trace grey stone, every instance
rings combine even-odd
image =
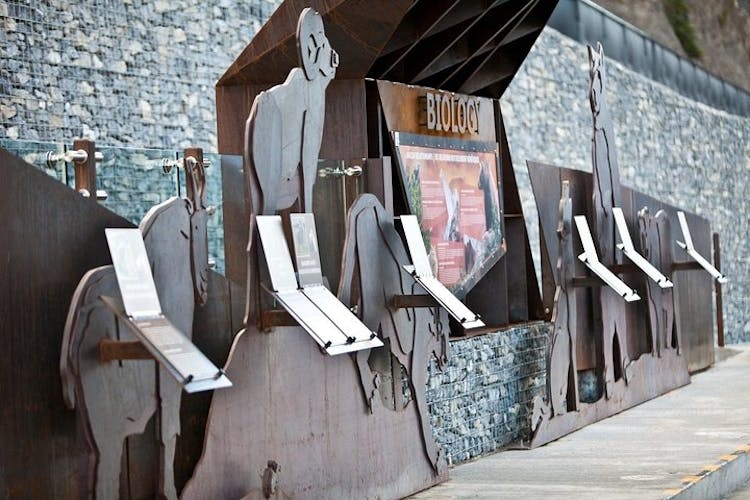
[[[0,115],[1,113],[3,120],[7,120],[16,116],[17,112],[16,108],[12,106],[8,106],[3,104],[4,105],[0,105]]]
[[[429,391],[427,396],[435,437],[444,449],[448,462],[455,464],[528,438],[530,405],[533,397],[544,393],[544,382],[538,385],[537,380],[544,380],[544,356],[549,328],[549,324],[533,323],[490,334],[466,339],[455,339],[450,343],[451,356],[445,369],[440,372],[434,362],[430,364],[428,382]],[[530,369],[522,374],[515,362],[516,357],[522,357],[529,362]],[[530,386],[530,390],[521,390],[526,386]],[[508,356],[512,351],[516,356]]]
[[[47,55],[46,60],[51,64],[58,64],[60,63],[62,59],[60,53],[56,51],[51,51],[47,53]]]

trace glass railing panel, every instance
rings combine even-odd
[[[101,204],[137,225],[150,208],[175,196],[186,196],[184,171],[176,165],[181,165],[182,151],[171,149],[132,148],[99,146],[97,150],[103,158],[96,165],[98,191],[106,193],[106,199],[100,199]],[[72,145],[52,142],[0,139],[0,146],[23,159],[71,188],[75,185],[74,164],[61,159],[66,150],[72,149]],[[208,165],[206,169],[206,206],[211,208],[208,223],[209,258],[216,272],[225,273],[221,156],[215,153],[204,153],[204,159]]]
[[[172,168],[166,173],[163,167],[165,161],[174,161],[177,157],[177,150],[109,147],[98,147],[97,150],[103,154],[103,160],[97,164],[97,188],[106,192],[107,198],[100,203],[106,207],[131,221],[135,224],[139,224],[146,212],[153,206],[181,193],[177,168]]]
[[[37,167],[49,175],[64,183],[67,183],[67,179],[73,175],[72,165],[68,170],[68,165],[63,161],[53,161],[55,155],[60,155],[65,152],[65,147],[62,143],[35,141],[2,139],[0,142],[1,147],[22,158],[27,162]]]
[[[317,174],[313,190],[313,213],[315,214],[319,247],[321,258],[321,264],[324,276],[328,279],[331,289],[335,291],[338,287],[341,268],[341,259],[345,237],[346,219],[349,206],[353,203],[356,196],[362,192],[364,179],[361,175],[364,160],[346,160],[318,159]]]

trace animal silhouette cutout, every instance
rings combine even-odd
[[[613,124],[604,95],[606,87],[605,80],[603,47],[598,43],[596,51],[589,46],[590,77],[589,96],[593,119],[592,156],[593,170],[593,206],[595,241],[601,263],[608,267],[616,263],[615,248],[615,225],[612,207],[622,207],[622,200]],[[627,349],[627,333],[625,304],[620,296],[607,286],[594,292],[595,301],[601,303],[601,308],[595,308],[595,320],[601,332],[601,370],[604,376],[605,397],[610,398],[613,393],[615,380],[619,374],[627,383],[632,375],[632,368]],[[619,357],[615,359],[615,347]]]
[[[674,346],[679,354],[681,349],[678,325],[674,317],[674,297],[673,288],[662,288],[652,280],[647,280],[647,300],[649,315],[649,328],[652,350],[653,354],[661,357],[665,350]],[[668,269],[672,262],[669,220],[667,215],[662,209],[652,216],[647,207],[643,207],[638,213],[639,234],[644,257],[658,269]]]
[[[283,83],[259,94],[255,99],[246,123],[244,159],[247,197],[252,215],[272,215],[299,202],[305,212],[312,213],[313,189],[317,171],[317,163],[323,135],[326,88],[334,77],[339,63],[337,52],[332,49],[325,34],[322,18],[319,13],[310,8],[304,8],[299,17],[296,36],[300,66],[292,69]],[[258,267],[251,254],[248,269],[248,290],[257,286]],[[246,321],[256,315],[258,297],[252,297],[246,313]],[[251,215],[249,246],[250,254],[255,241],[255,222]]]
[[[182,387],[165,369],[152,360],[129,360],[102,362],[99,357],[99,344],[102,340],[135,341],[136,337],[103,301],[102,296],[121,300],[114,268],[110,265],[94,269],[85,274],[74,293],[65,328],[60,363],[64,400],[69,409],[75,409],[83,424],[89,454],[88,463],[91,480],[89,496],[99,499],[118,498],[123,446],[126,437],[143,432],[149,420],[158,411],[159,460],[160,464],[158,494],[169,499],[177,499],[173,469],[176,441],[180,431],[180,406]],[[188,168],[188,180],[193,183],[193,199],[173,198],[152,208],[146,215],[140,225],[164,315],[181,331],[191,338],[195,304],[206,301],[208,270],[203,166],[199,164]]]
[[[378,333],[392,354],[405,369],[408,375],[409,385],[420,419],[420,427],[426,456],[437,473],[446,466],[441,450],[433,438],[425,394],[428,364],[433,356],[441,367],[447,359],[448,329],[441,312],[433,308],[393,308],[391,302],[394,295],[426,293],[403,268],[410,260],[392,219],[374,195],[364,194],[357,198],[349,211],[347,222],[347,235],[344,248],[342,279],[339,289],[339,299],[346,304],[357,302],[361,320],[372,330]],[[371,412],[377,411],[379,375],[368,365],[370,350],[356,352],[356,363],[366,402]]]
[[[569,193],[569,183],[565,180],[562,185],[562,194],[559,206],[559,219],[557,231],[559,242],[559,253],[556,267],[558,282],[555,293],[552,317],[553,329],[548,352],[549,373],[547,378],[548,396],[552,416],[562,414],[568,411],[577,409],[579,400],[577,374],[576,351],[576,295],[572,283],[575,265],[572,237],[572,204]]]

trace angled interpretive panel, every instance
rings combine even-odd
[[[305,285],[299,288],[290,253],[284,234],[281,216],[256,216],[257,225],[267,264],[274,296],[282,306],[329,355],[334,355],[382,346],[382,342],[343,304],[323,286],[317,247],[317,238],[312,224],[312,234],[305,234],[306,244],[300,243],[296,253],[298,260],[302,260],[300,279]]]
[[[718,270],[707,260],[701,255],[697,251],[694,246],[687,222],[684,212],[678,210],[677,215],[683,236],[684,242],[677,241],[678,245],[686,251],[686,253],[702,267],[718,282],[723,284],[728,282],[728,278]]]
[[[595,274],[627,302],[638,301],[640,298],[635,290],[630,287],[621,280],[605,266],[599,260],[587,221],[585,216],[575,216],[574,218],[584,251],[584,252],[577,257]]]
[[[624,215],[620,207],[613,207],[612,211],[613,213],[617,229],[621,242],[617,246],[629,260],[662,288],[669,288],[673,287],[673,283],[655,267],[637,252],[628,231]]]
[[[433,276],[417,217],[413,215],[402,215],[400,218],[404,231],[407,244],[413,265],[404,267],[425,290],[455,319],[459,322],[464,329],[478,328],[485,326],[481,319],[457,298],[438,280]]]
[[[323,280],[314,215],[310,213],[290,214],[294,250],[298,273],[298,279],[302,294],[323,312],[339,329],[346,332],[347,336],[355,338],[357,347],[363,349],[382,346],[383,344],[371,330],[345,305],[332,293],[325,286]]]
[[[127,323],[147,350],[182,386],[187,393],[224,388],[232,385],[222,370],[217,367],[163,314],[140,229],[121,229],[107,228],[105,232],[124,306]]]

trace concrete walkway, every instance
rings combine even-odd
[[[451,469],[449,481],[412,497],[418,499],[511,498],[515,499],[592,498],[720,498],[743,486],[750,478],[750,344],[723,350],[717,357],[727,358],[707,370],[693,376],[691,384],[585,428],[538,449],[500,452]]]

